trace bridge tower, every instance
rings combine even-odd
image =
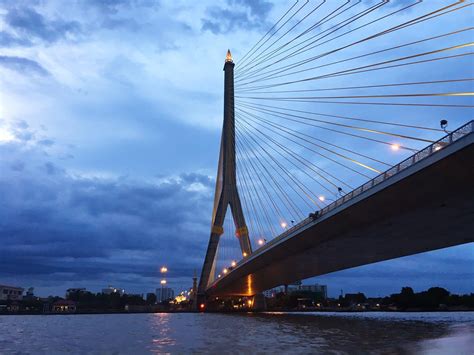
[[[198,293],[202,298],[208,285],[214,281],[217,251],[220,237],[223,233],[223,223],[228,206],[230,206],[236,230],[235,234],[239,241],[243,257],[249,256],[252,250],[239,195],[236,182],[235,132],[234,101],[234,65],[230,50],[228,50],[224,66],[225,77],[224,82],[224,117],[215,192],[214,204],[212,218],[210,238],[199,282]]]

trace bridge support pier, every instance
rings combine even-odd
[[[262,312],[267,310],[266,302],[265,297],[263,293],[259,293],[259,294],[254,295],[252,301],[252,309],[253,311]]]

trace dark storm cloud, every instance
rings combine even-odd
[[[36,74],[42,76],[47,76],[51,74],[37,62],[33,60],[25,58],[13,56],[0,56],[0,66],[16,71],[23,74]]]
[[[207,17],[202,20],[202,30],[204,31],[208,30],[215,34],[225,33],[239,28],[248,29],[260,28],[266,26],[266,18],[273,5],[267,1],[261,0],[256,1],[244,0],[228,0],[227,3],[233,7],[231,8],[225,8],[217,6],[212,6],[207,9]]]
[[[134,274],[136,278],[151,276],[158,260],[180,266],[175,268],[175,276],[191,276],[193,268],[200,268],[194,261],[202,259],[205,243],[201,238],[207,236],[209,207],[211,203],[211,188],[213,183],[207,176],[192,173],[151,182],[130,181],[126,178],[90,178],[69,175],[63,168],[55,164],[42,150],[43,145],[34,139],[34,134],[24,121],[15,125],[16,135],[21,136],[18,131],[31,135],[27,148],[22,140],[0,144],[0,193],[2,200],[0,207],[0,277],[12,277],[19,278],[34,275],[39,279],[54,273],[67,274],[67,280],[97,280],[109,273],[121,273]],[[183,254],[189,256],[185,262],[181,261]]]
[[[46,43],[53,43],[59,40],[67,38],[81,33],[81,25],[76,21],[66,21],[60,18],[48,19],[31,7],[24,7],[16,7],[10,8],[4,18],[5,24],[9,26],[10,32],[3,32],[0,41],[3,45],[26,45],[30,44],[34,41],[42,41]]]

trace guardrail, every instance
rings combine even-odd
[[[452,132],[451,132],[442,138],[416,153],[372,179],[362,185],[336,200],[327,206],[314,213],[314,217],[308,217],[285,231],[268,243],[266,246],[273,242],[281,239],[318,218],[326,214],[349,201],[364,192],[370,189],[393,176],[399,173],[409,167],[414,165],[432,155],[437,153],[440,150],[466,136],[474,132],[474,119],[469,122]]]

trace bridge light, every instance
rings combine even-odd
[[[232,267],[235,267],[237,263],[235,262],[237,261],[232,261],[231,264]]]
[[[397,151],[401,148],[400,147],[398,144],[393,144],[392,143],[391,148],[393,151]]]
[[[433,149],[436,151],[440,150],[442,147],[439,145],[438,145]]]
[[[228,270],[227,268],[224,268],[223,271],[224,274],[227,274]]]
[[[161,273],[166,273],[168,270],[166,266],[162,266],[160,270]]]
[[[280,223],[280,224],[282,228],[286,228],[287,227],[287,223],[283,221],[283,222]]]
[[[319,200],[323,202],[325,201],[325,196],[322,195],[318,197]]]
[[[200,304],[200,309],[203,310],[204,310],[205,306],[205,304],[203,303]]]
[[[218,274],[218,278],[221,278],[221,274]]]
[[[244,256],[242,257],[247,257],[247,253],[245,252],[244,251],[242,255]]]
[[[160,281],[161,285],[164,285],[168,282],[164,279]]]
[[[263,246],[265,244],[265,240],[263,239],[259,239],[258,241],[258,245]]]

